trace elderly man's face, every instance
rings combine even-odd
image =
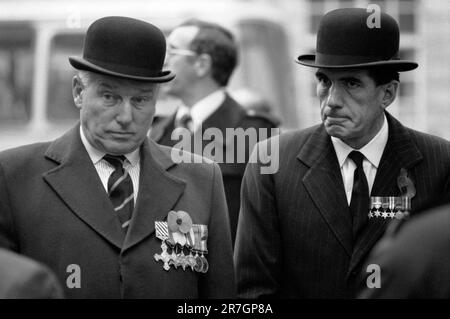
[[[120,155],[128,153],[138,148],[146,137],[154,115],[159,84],[133,81],[91,73],[87,85],[82,83],[78,76],[74,77],[73,88],[75,103],[80,109],[80,118],[84,134],[90,143],[99,150],[114,155]]]
[[[197,54],[189,49],[190,44],[199,31],[197,27],[193,26],[183,26],[174,29],[168,37],[167,42],[168,47],[166,57],[165,68],[169,69],[175,73],[176,75],[175,79],[163,86],[165,92],[179,98],[183,98],[184,95],[189,94],[189,90],[192,84],[196,79],[194,64]]]
[[[368,74],[366,70],[344,69],[339,70],[322,68],[316,72],[317,84],[317,94],[320,100],[321,116],[324,126],[329,135],[339,138],[349,145],[357,149],[363,146],[373,138],[382,126],[383,120],[383,111],[390,103],[389,98],[386,94],[395,94],[395,92],[386,92],[386,85],[377,86],[373,79]]]

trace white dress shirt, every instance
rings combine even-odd
[[[219,89],[205,97],[199,101],[190,108],[184,106],[180,107],[177,111],[176,117],[176,121],[182,118],[183,114],[190,113],[192,119],[193,125],[193,132],[195,132],[201,127],[203,122],[212,114],[218,109],[225,99],[225,93],[224,89]]]
[[[357,151],[361,152],[365,157],[363,161],[363,168],[368,184],[370,195],[382,154],[387,143],[388,137],[388,124],[385,114],[384,116],[384,122],[379,132],[373,137],[371,141]],[[354,171],[356,168],[356,164],[348,156],[354,149],[346,144],[340,138],[331,137],[332,143],[334,147],[340,167],[348,203],[350,206],[353,184],[353,179]]]
[[[107,154],[100,151],[91,145],[84,134],[82,127],[80,125],[80,134],[82,142],[101,180],[103,186],[106,192],[108,192],[108,180],[110,176],[114,171],[114,167],[102,157]],[[139,148],[134,151],[130,153],[124,155],[126,159],[124,163],[124,169],[127,170],[131,178],[133,185],[134,201],[135,205],[139,188],[140,162],[140,157]]]

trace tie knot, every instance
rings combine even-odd
[[[115,155],[107,154],[102,158],[105,160],[110,164],[116,169],[122,168],[125,160],[126,159],[124,155]]]
[[[357,151],[353,151],[347,156],[354,161],[357,167],[362,167],[362,163],[365,157],[361,152]]]

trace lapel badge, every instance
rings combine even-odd
[[[403,197],[407,197],[411,199],[416,195],[416,191],[415,186],[411,179],[408,176],[407,171],[405,168],[401,168],[400,173],[397,179],[397,184]]]

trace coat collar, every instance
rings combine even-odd
[[[51,143],[45,154],[46,158],[55,162],[58,166],[44,173],[43,177],[46,181],[76,215],[100,235],[119,249],[126,250],[142,240],[154,231],[154,221],[163,219],[180,197],[185,187],[185,182],[169,174],[167,170],[176,164],[171,160],[169,155],[154,143],[145,141],[141,147],[141,162],[140,185],[136,204],[129,230],[125,239],[118,220],[114,215],[111,203],[102,185],[99,177],[81,141],[79,133],[79,125],[77,125],[64,135]]]

